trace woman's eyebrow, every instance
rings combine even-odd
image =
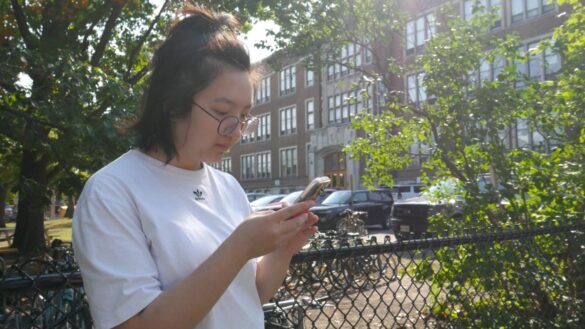
[[[212,100],[213,103],[224,103],[229,105],[233,107],[235,107],[238,105],[234,101],[224,96],[220,97],[218,97]],[[249,105],[244,106],[244,109],[248,109],[252,107],[252,104],[247,104]]]

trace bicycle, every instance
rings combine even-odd
[[[40,303],[45,305],[42,317],[43,324],[43,328],[60,328],[67,329],[80,328],[78,329],[92,328],[92,321],[91,316],[83,287],[76,288],[68,287],[60,290],[52,291],[47,292],[46,296],[39,295]],[[55,239],[51,245],[51,256],[52,271],[59,273],[71,273],[80,271],[75,261],[71,247],[67,247],[61,240]]]
[[[341,218],[336,224],[336,229],[340,237],[347,234],[356,234],[361,237],[363,236],[367,236],[368,232],[365,226],[365,222],[361,218],[367,216],[367,212],[359,211],[354,211],[348,208],[341,212]]]
[[[305,316],[303,308],[295,299],[288,300],[279,302],[264,304],[263,307],[265,318],[265,329],[304,329],[304,318]]]

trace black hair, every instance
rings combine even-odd
[[[200,6],[188,4],[181,10],[186,16],[173,26],[168,36],[155,53],[152,62],[152,72],[150,76],[147,89],[142,101],[140,115],[132,127],[137,136],[136,144],[144,152],[155,150],[164,152],[168,164],[177,154],[174,138],[174,121],[190,117],[192,106],[193,96],[205,88],[222,72],[228,68],[234,68],[250,73],[251,79],[253,75],[249,55],[243,43],[236,37],[240,24],[232,15],[225,13],[217,13]]]

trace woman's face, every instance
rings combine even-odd
[[[217,76],[208,87],[196,94],[192,101],[197,104],[192,106],[191,117],[177,122],[175,128],[175,143],[178,155],[169,163],[180,168],[193,170],[201,168],[201,162],[216,162],[221,160],[226,152],[238,141],[241,135],[240,126],[227,136],[219,136],[218,131],[219,120],[229,115],[235,116],[242,121],[251,113],[253,89],[248,72],[235,69],[226,69]]]

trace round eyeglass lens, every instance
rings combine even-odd
[[[218,129],[218,133],[223,136],[228,136],[232,134],[235,129],[236,129],[239,123],[238,119],[234,116],[230,116],[223,119],[222,119],[219,125]]]

